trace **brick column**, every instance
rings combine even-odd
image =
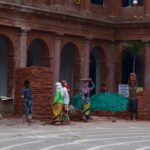
[[[107,61],[108,69],[108,73],[107,86],[109,89],[109,91],[114,92],[115,90],[115,55],[114,57],[115,51],[115,42],[110,42],[108,48],[109,48],[108,53]]]
[[[81,0],[81,11],[88,12],[90,11],[90,7],[91,3],[90,0]]]
[[[73,9],[71,7],[72,1],[68,0],[70,1],[65,0],[67,1],[64,1],[64,6],[67,7],[68,10],[68,8]]]
[[[83,60],[82,58],[82,66],[81,67],[82,71],[82,75],[80,75],[84,78],[89,78],[89,67],[90,53],[90,40],[89,39],[85,39],[84,42],[84,50],[82,56]]]
[[[54,37],[54,45],[53,58],[53,62],[54,76],[54,83],[58,82],[59,80],[59,79],[60,75],[59,77],[60,71],[60,61],[61,57],[60,59],[61,51],[61,35],[59,34],[55,34]]]
[[[17,66],[22,67],[26,67],[27,59],[27,31],[30,29],[22,29],[21,33],[20,34],[20,41],[19,56],[19,65]]]
[[[56,5],[60,6],[64,3],[60,0],[53,0],[53,4]]]
[[[122,1],[120,0],[109,0],[107,1],[106,2],[105,7],[107,15],[111,17],[116,17],[114,16],[118,15],[122,5]]]
[[[145,44],[144,55],[144,85],[145,89],[150,89],[150,42],[146,42]]]
[[[145,0],[144,3],[144,13],[146,16],[150,16],[150,0]]]
[[[50,0],[49,4],[50,2],[50,5],[54,5],[54,0]]]

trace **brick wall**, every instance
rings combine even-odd
[[[15,89],[14,108],[14,114],[21,117],[22,115],[22,111],[23,105],[21,97],[21,91],[23,87],[24,80],[28,80],[30,81],[30,85],[32,89],[33,99],[33,110],[32,114],[34,119],[39,119],[41,120],[50,119],[51,113],[51,105],[53,101],[52,94],[52,72],[48,69],[50,68],[42,67],[33,67],[29,68],[20,68],[16,69],[16,79],[15,77],[16,84]]]
[[[138,94],[138,120],[150,120],[150,89],[146,90],[144,90],[144,91]],[[95,111],[97,112],[93,112],[92,115],[95,115],[109,117],[114,117],[126,119],[129,119],[129,112],[127,111],[123,112],[119,112],[115,113],[103,111]]]
[[[43,67],[32,67],[30,68],[20,68],[16,69],[16,75],[15,79],[16,83],[15,88],[14,109],[14,114],[21,117],[22,115],[22,111],[23,105],[21,97],[21,90],[23,87],[24,80],[30,80],[33,96],[33,118],[36,119],[45,120],[49,120],[51,116],[51,108],[53,100],[52,93],[52,77],[53,75],[49,68]],[[150,120],[150,90],[145,90],[145,91],[138,94],[138,119],[141,120]],[[122,112],[113,113],[104,111],[97,111],[90,114],[95,115],[108,117],[113,116],[111,117],[116,117],[120,118],[127,119],[129,118],[129,114],[128,111]],[[77,112],[74,116],[70,117],[74,120],[81,120],[82,118],[82,114],[81,112]]]
[[[148,89],[143,92],[139,93],[138,100],[138,119],[141,120],[150,120],[150,89],[148,90]]]
[[[93,112],[90,114],[102,117],[114,117],[122,119],[128,119],[129,117],[129,112],[128,111],[122,112],[116,112],[112,113],[114,112],[102,111],[97,111]]]

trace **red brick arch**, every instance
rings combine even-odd
[[[142,55],[140,60],[139,56],[136,60],[136,67],[135,65],[136,69],[137,70],[135,70],[137,74],[138,80],[141,80],[137,82],[141,85],[139,86],[142,86],[144,81],[142,80],[144,80],[143,77],[144,76],[143,73],[144,75],[143,71],[144,73],[143,69],[144,71],[143,67],[144,69],[143,64],[143,58],[142,60],[143,56]],[[121,80],[123,80],[123,69],[122,71],[123,67],[122,69],[123,65],[123,59],[124,57],[127,53],[130,54],[130,58],[132,58],[133,60],[132,52],[129,51],[129,48],[125,47],[122,46],[122,50],[120,54],[120,70],[121,68],[120,72]],[[129,67],[131,71],[130,72],[134,71],[133,70],[133,66],[131,66]],[[133,62],[131,62],[131,65],[133,65]],[[138,64],[137,62],[138,60]]]
[[[76,44],[72,42],[67,42],[69,43],[65,43],[62,48],[61,51],[62,52],[63,51],[65,46],[68,45],[72,45],[73,50],[74,49],[76,56],[78,56],[80,59],[81,54],[80,56],[80,51]]]
[[[94,49],[98,49],[100,52],[101,60],[102,62],[106,62],[107,60],[107,56],[106,58],[107,55],[105,51],[105,47],[101,46],[95,46],[91,48],[91,53]]]
[[[99,65],[100,69],[100,74],[99,72],[100,76],[100,79],[99,80],[101,84],[99,86],[103,83],[107,83],[108,70],[107,63],[107,56],[105,51],[105,47],[101,46],[93,46],[91,50],[91,54],[93,50],[96,49],[99,51],[100,63]]]
[[[44,62],[43,66],[47,67],[50,66],[50,62],[49,59],[50,57],[49,50],[48,46],[45,41],[39,38],[35,38],[34,40],[33,38],[28,47],[28,49],[27,51],[29,52],[31,44],[32,44],[32,42],[36,41],[40,43],[40,44],[43,48],[44,55],[43,64]]]
[[[80,71],[81,73],[81,62],[80,58],[81,60],[80,56],[80,52],[78,48],[74,43],[70,42],[68,43],[66,43],[61,50],[61,57],[62,55],[65,51],[66,49],[65,48],[66,46],[70,46],[71,49],[69,50],[73,50],[74,56],[72,59],[74,59],[73,62],[73,86],[72,84],[73,88],[72,86],[73,90],[72,88],[74,94],[77,93],[77,89],[78,90],[76,85],[77,85],[78,82],[80,78],[81,74]]]
[[[52,50],[54,46],[53,37],[54,36],[49,33],[47,33],[35,30],[32,30],[28,32],[27,47],[29,48],[30,45],[32,41],[37,39],[43,42],[45,46],[46,50],[45,48],[45,52],[46,56],[45,56],[47,61],[48,61],[47,63],[49,64],[48,67],[52,68],[52,60],[53,54]]]
[[[2,37],[6,43],[8,52],[8,66],[7,81],[7,96],[12,96],[13,92],[13,90],[14,86],[13,88],[14,81],[13,79],[15,71],[16,61],[15,59],[16,53],[14,50],[14,45],[12,44],[14,44],[11,40],[11,38],[8,38],[10,37],[3,34],[0,34],[0,37]]]
[[[15,48],[14,43],[15,42],[11,39],[12,38],[7,35],[3,34],[0,33],[0,37],[1,37],[6,41],[8,50],[9,51],[9,55],[13,56],[12,55],[14,56],[16,53],[16,51],[14,51],[14,46]]]
[[[129,49],[126,47],[122,45],[121,46],[121,50],[119,54],[120,60],[120,62],[123,58],[125,54]]]
[[[82,39],[78,38],[74,38],[65,36],[62,38],[61,47],[61,51],[65,45],[70,44],[74,45],[74,46],[76,49],[79,56],[79,58],[81,58],[82,52]]]

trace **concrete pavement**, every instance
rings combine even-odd
[[[35,121],[31,124],[23,123],[21,119],[4,119],[0,120],[0,150],[150,150],[150,122],[142,121],[137,121],[117,120],[116,122],[112,122],[112,120],[107,118],[93,117],[93,120],[87,123],[81,122],[71,122],[71,125],[45,125],[41,122]]]

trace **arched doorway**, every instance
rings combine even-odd
[[[97,47],[96,47],[93,49],[92,50],[90,54],[90,66],[89,73],[90,79],[91,77],[94,82],[96,87],[91,94],[98,93],[100,91],[100,87],[102,84],[103,81],[104,83],[103,76],[106,69],[104,66],[105,66],[105,55],[101,48]]]
[[[6,96],[10,95],[8,93],[8,82],[9,80],[8,81],[9,74],[8,76],[9,64],[9,59],[10,61],[9,54],[9,45],[8,41],[5,37],[1,36],[0,37],[0,96]]]
[[[60,71],[60,81],[62,80],[66,80],[68,84],[69,84],[71,89],[71,93],[72,95],[76,93],[78,89],[77,84],[79,82],[80,76],[80,58],[79,53],[77,48],[74,44],[70,43],[69,43],[67,44],[63,47],[63,48],[61,52]]]
[[[131,51],[127,49],[127,50],[124,51],[122,57],[123,55],[122,60],[122,84],[128,84],[129,76],[132,71],[133,73],[133,62],[134,58],[133,54],[134,55]],[[142,79],[143,81],[142,77],[143,79],[142,74],[142,56],[137,56],[136,59],[135,68],[135,72],[137,76],[137,82],[138,86],[142,86],[143,82]]]
[[[27,67],[34,66],[48,66],[49,64],[48,57],[49,59],[48,55],[49,56],[48,52],[48,48],[44,41],[43,41],[39,39],[36,39],[32,41],[29,47],[28,51],[27,66]]]
[[[128,84],[128,81],[130,73],[133,71],[133,58],[132,53],[128,50],[126,50],[123,55],[122,62],[122,84]]]

